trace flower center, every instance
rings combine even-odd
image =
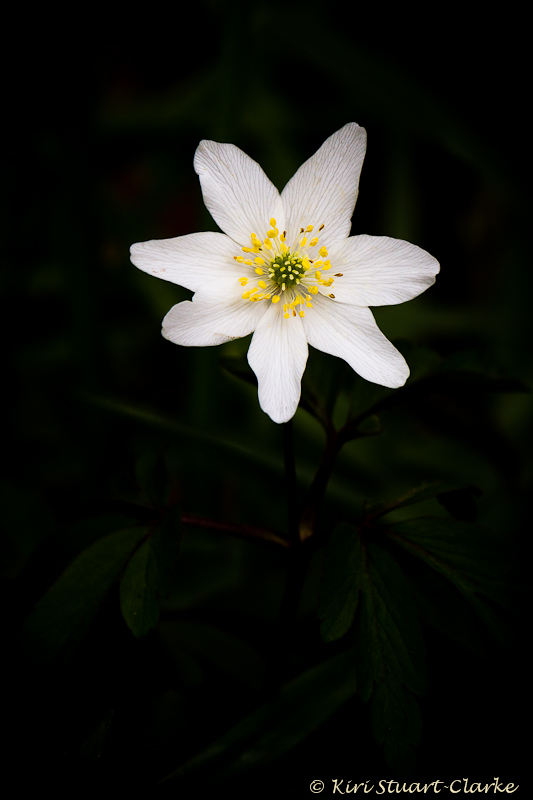
[[[294,286],[299,285],[306,271],[302,258],[295,256],[291,256],[289,252],[287,255],[276,255],[274,259],[268,267],[269,278],[271,282],[281,287],[284,292],[288,286]]]
[[[251,278],[257,285],[245,289],[241,299],[255,302],[267,299],[276,304],[283,299],[283,309],[285,320],[297,315],[305,317],[304,307],[312,308],[311,295],[317,294],[320,286],[332,286],[334,278],[324,278],[322,273],[331,269],[330,260],[322,261],[329,254],[325,246],[318,248],[319,236],[314,236],[309,242],[307,237],[313,230],[313,225],[302,228],[291,247],[286,245],[286,231],[280,235],[276,225],[276,220],[272,218],[270,222],[271,228],[262,242],[255,233],[251,233],[251,247],[243,247],[242,251],[250,257],[236,256],[232,257],[238,262],[248,267],[248,274],[238,279],[242,287],[246,287]],[[335,294],[327,294],[328,298],[335,299]],[[337,273],[334,277],[342,277],[342,273]],[[319,234],[325,226],[320,225]]]

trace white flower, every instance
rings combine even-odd
[[[366,130],[351,122],[328,138],[316,153],[301,166],[280,194],[258,164],[234,145],[203,140],[195,151],[194,168],[200,178],[204,201],[214,220],[225,233],[205,232],[131,245],[131,260],[139,269],[192,290],[194,299],[176,304],[163,319],[162,336],[177,344],[188,346],[217,345],[254,332],[247,359],[257,377],[260,407],[278,424],[293,417],[300,399],[301,381],[308,355],[308,345],[343,359],[364,379],[392,388],[403,386],[410,372],[405,360],[380,331],[368,306],[391,305],[412,299],[433,284],[440,267],[436,259],[415,245],[383,236],[349,236],[366,144]]]

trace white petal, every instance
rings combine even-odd
[[[302,319],[298,316],[284,319],[283,310],[273,303],[260,321],[254,334],[248,353],[248,361],[258,380],[258,392],[260,407],[277,423],[283,423],[292,418],[297,408],[301,392],[301,381],[308,355],[308,348],[302,324]]]
[[[328,138],[316,153],[302,165],[285,187],[281,195],[286,216],[287,240],[292,244],[300,229],[310,224],[314,225],[313,235],[319,235],[321,243],[329,247],[338,241],[349,236],[352,216],[358,192],[359,179],[366,149],[366,130],[355,123],[349,123]],[[318,229],[323,223],[325,227],[322,233],[318,234]]]
[[[278,229],[283,230],[285,222],[281,199],[278,191],[258,164],[233,144],[219,143],[208,140],[201,140],[194,157],[194,168],[200,179],[205,204],[215,221],[224,232],[242,246],[251,246],[250,233],[255,233],[260,239],[264,239],[270,226],[270,219],[275,217]]]
[[[242,265],[233,260],[234,255],[243,255],[233,240],[221,233],[211,232],[201,232],[169,239],[154,240],[133,244],[130,249],[130,257],[133,264],[147,273],[182,286],[193,291],[198,290],[213,280],[226,276],[237,283],[238,277],[245,274]]]
[[[343,359],[360,375],[368,381],[392,388],[397,388],[403,385],[409,376],[409,368],[403,357],[380,331],[369,309],[340,303],[320,295],[315,295],[312,300],[313,306],[303,320],[304,326],[309,344],[322,351]]]
[[[240,299],[229,303],[200,300],[196,294],[192,301],[185,301],[177,304],[168,312],[163,321],[162,330],[163,336],[176,344],[187,346],[204,346],[217,345],[238,338],[244,337],[253,331],[268,308],[268,301],[251,302]]]
[[[335,279],[332,287],[327,289],[326,293],[333,292],[338,301],[359,306],[375,306],[396,304],[412,299],[424,291],[435,282],[435,277],[440,268],[437,260],[423,249],[404,241],[383,236],[379,237],[361,235],[348,238],[329,251],[332,269],[328,276],[337,273],[342,273],[342,277]]]

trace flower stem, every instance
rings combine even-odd
[[[283,424],[286,499],[287,507],[287,530],[289,542],[286,580],[276,625],[276,640],[267,680],[269,693],[277,693],[280,689],[287,672],[287,658],[294,635],[295,623],[308,564],[308,548],[303,547],[299,529],[299,510],[295,464],[292,420]]]

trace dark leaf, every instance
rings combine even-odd
[[[26,621],[23,630],[23,638],[26,649],[38,660],[50,661],[57,657],[65,647],[79,641],[112,586],[118,578],[133,550],[148,533],[146,528],[137,527],[118,531],[101,539],[85,550],[71,564],[38,602]]]
[[[333,641],[343,636],[352,625],[357,608],[362,578],[362,549],[361,540],[355,527],[346,523],[341,523],[335,529],[328,544],[319,597],[318,617],[321,621],[320,630],[323,641]]]
[[[159,599],[157,594],[158,580],[158,573],[156,559],[148,539],[134,553],[128,564],[120,585],[120,603],[123,616],[129,628],[136,637],[140,637],[146,634],[157,622],[159,614]]]
[[[465,495],[471,499],[472,494],[478,496],[482,493],[477,487],[439,481],[422,485],[410,490],[400,497],[392,500],[382,501],[373,501],[367,505],[367,518],[376,519],[394,510],[430,499],[436,498],[447,508],[457,509],[459,505],[458,494],[463,499]],[[452,498],[456,499],[456,505],[454,505]]]
[[[218,782],[250,768],[265,764],[287,752],[316,729],[356,692],[353,666],[354,656],[353,650],[349,650],[315,666],[283,687],[278,697],[264,704],[224,734],[206,749],[165,778],[162,782],[187,778],[195,781]]]
[[[490,605],[482,600],[481,595],[507,608],[513,608],[510,586],[512,566],[509,542],[503,536],[483,527],[452,519],[427,517],[409,520],[392,524],[386,527],[386,534],[390,540],[423,561],[450,581],[456,586],[494,635],[503,643],[506,639],[503,624]]]

